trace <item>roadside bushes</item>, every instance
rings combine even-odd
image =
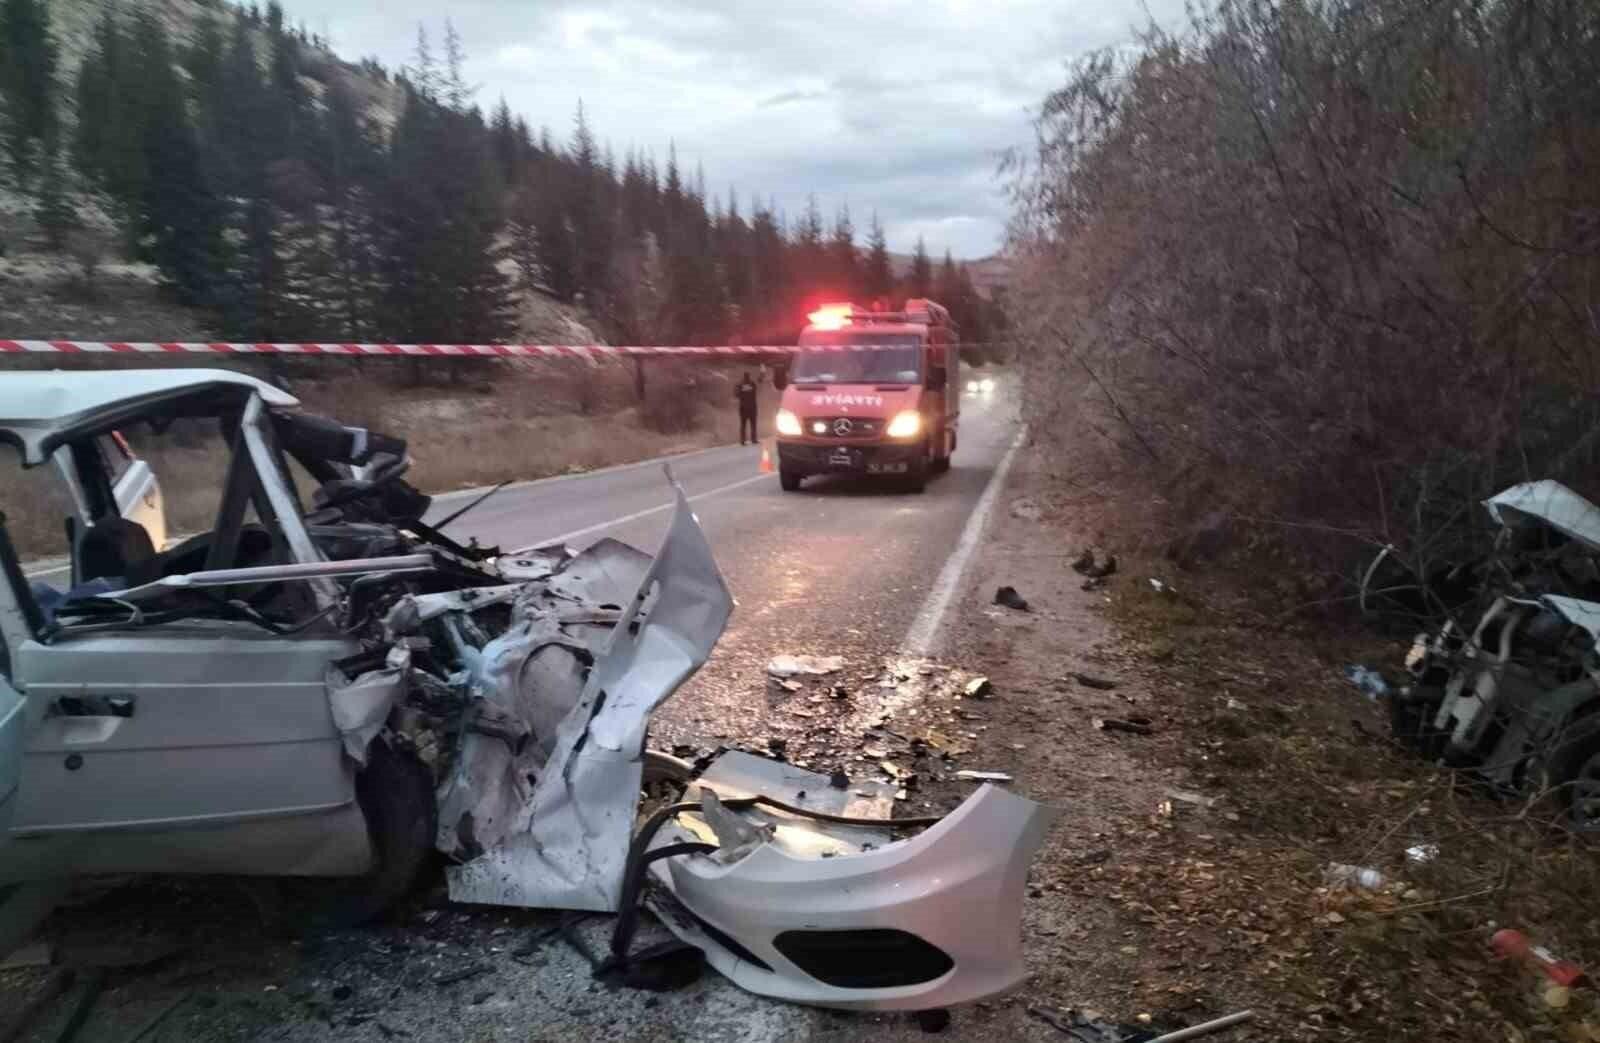
[[[1415,561],[1450,555],[1481,517],[1475,501],[1525,477],[1556,477],[1592,495],[1600,492],[1597,449],[1600,361],[1600,7],[1587,0],[1231,0],[1199,13],[1183,34],[1147,33],[1135,49],[1089,57],[1043,102],[1033,151],[1012,158],[1015,210],[1011,243],[1020,263],[1013,315],[1027,373],[1025,406],[1039,437],[1061,444],[1102,474],[1156,485],[1170,521],[1219,506],[1340,567],[1372,542],[1394,542]]]

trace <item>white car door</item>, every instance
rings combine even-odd
[[[119,514],[142,525],[150,535],[154,547],[159,550],[164,547],[168,535],[161,489],[157,477],[147,462],[138,456],[120,433],[113,432],[97,440],[111,480]]]
[[[4,676],[0,676],[0,839],[7,835],[18,802],[17,797],[22,770],[25,745],[25,702]]]

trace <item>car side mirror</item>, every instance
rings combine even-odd
[[[926,386],[929,391],[942,391],[946,388],[948,380],[947,370],[941,366],[929,370]]]
[[[774,367],[772,379],[774,387],[780,391],[786,389],[789,384],[789,378],[786,366],[781,365]]]

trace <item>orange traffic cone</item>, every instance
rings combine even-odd
[[[763,443],[759,471],[764,474],[774,472],[774,467],[769,449],[765,443]]]

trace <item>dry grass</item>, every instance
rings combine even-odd
[[[1514,927],[1580,964],[1600,960],[1600,920],[1592,911],[1600,870],[1592,845],[1554,832],[1533,805],[1508,804],[1483,795],[1461,777],[1421,762],[1390,743],[1384,714],[1338,675],[1344,662],[1364,662],[1393,671],[1403,648],[1275,610],[1276,598],[1242,591],[1239,576],[1262,574],[1240,560],[1228,572],[1180,574],[1181,596],[1158,594],[1139,576],[1170,575],[1170,562],[1132,561],[1112,588],[1111,615],[1132,642],[1182,735],[1183,766],[1236,813],[1225,855],[1196,877],[1179,850],[1145,853],[1156,865],[1169,856],[1170,868],[1139,882],[1144,895],[1175,896],[1175,908],[1226,927],[1232,948],[1217,960],[1260,1007],[1282,1013],[1281,1038],[1345,1040],[1582,1041],[1600,1038],[1600,1008],[1586,989],[1548,1003],[1545,978],[1494,960],[1488,939],[1499,927]],[[1388,878],[1378,890],[1329,887],[1324,874],[1331,863],[1374,867]],[[1437,858],[1420,864],[1405,853],[1416,844],[1437,844]]]

